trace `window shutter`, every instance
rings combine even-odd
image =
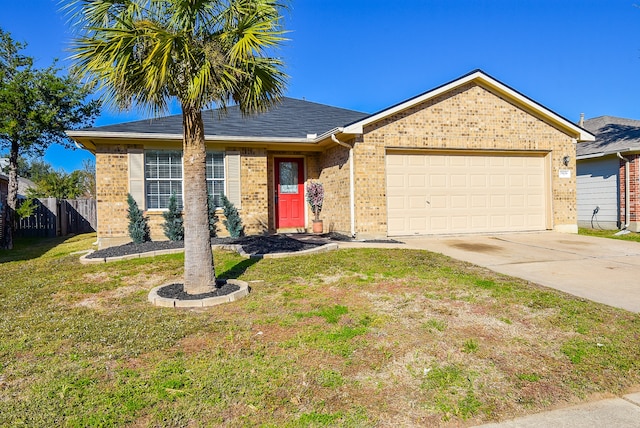
[[[226,152],[226,195],[229,200],[234,204],[237,209],[241,209],[241,179],[240,175],[241,169],[241,158],[239,152]]]
[[[141,210],[146,210],[145,201],[144,169],[144,151],[141,149],[128,149],[129,169],[129,192]]]

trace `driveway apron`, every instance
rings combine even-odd
[[[419,237],[405,239],[406,247],[432,251],[488,268],[497,272],[517,277],[580,297],[635,312],[640,312],[640,243],[610,239],[552,232],[490,235],[473,235],[442,237]]]

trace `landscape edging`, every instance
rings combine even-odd
[[[149,302],[156,306],[164,307],[183,308],[194,308],[209,307],[235,301],[247,296],[249,293],[249,287],[247,282],[235,279],[228,279],[225,281],[229,284],[240,286],[240,289],[226,295],[194,300],[183,300],[172,298],[161,297],[157,293],[159,289],[168,285],[170,283],[155,287],[149,292],[148,299]]]
[[[234,251],[245,258],[257,259],[270,258],[281,258],[299,255],[305,255],[330,251],[338,249],[338,244],[334,243],[329,243],[318,247],[300,251],[262,254],[255,254],[251,255],[245,252],[241,245],[237,244],[218,244],[212,245],[212,249]],[[159,250],[142,253],[138,253],[121,256],[101,258],[89,258],[88,256],[96,251],[92,250],[80,257],[80,264],[91,264],[104,263],[127,260],[146,257],[152,257],[160,255],[175,254],[184,252],[184,248]]]

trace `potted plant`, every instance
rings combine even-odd
[[[307,184],[306,193],[306,197],[307,201],[311,207],[312,211],[314,215],[313,226],[313,233],[323,233],[323,221],[319,219],[320,212],[321,212],[323,203],[324,195],[324,191],[322,183],[315,181],[311,181]]]

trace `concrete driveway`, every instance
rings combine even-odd
[[[504,234],[486,236],[426,237],[405,239],[406,247],[424,249],[442,254],[488,268],[494,271],[517,277],[591,300],[635,312],[640,312],[640,243],[551,232]]]

